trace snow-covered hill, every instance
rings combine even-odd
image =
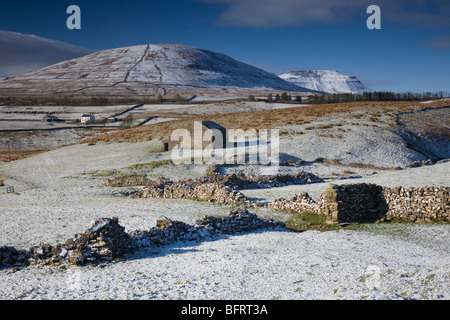
[[[309,70],[307,71],[291,71],[279,76],[283,79],[299,86],[318,91],[322,91],[328,93],[362,93],[372,91],[368,88],[355,77],[339,73],[338,71],[330,70]]]
[[[118,94],[126,93],[147,94],[170,91],[200,89],[262,89],[308,92],[311,91],[286,81],[273,74],[241,62],[223,54],[203,49],[180,45],[168,45],[143,45],[100,51],[89,55],[59,63],[33,72],[6,78],[0,80],[0,89],[12,89],[21,92],[41,94],[46,93],[78,93],[91,94],[95,93]]]

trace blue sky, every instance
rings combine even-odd
[[[239,60],[278,74],[293,70],[330,69],[357,76],[364,83],[373,90],[385,90],[401,92],[450,91],[450,0],[340,0],[131,0],[127,1],[87,0],[20,1],[2,0],[0,4],[0,30],[32,35],[73,45],[64,47],[65,55],[61,54],[61,59],[82,54],[83,49],[98,50],[150,43],[175,43],[195,46],[221,52]],[[56,59],[45,57],[59,51],[46,47],[35,49],[37,42],[31,46],[17,45],[10,38],[7,43],[0,32],[0,77],[2,60],[5,66],[3,73],[23,72],[27,61],[27,68],[39,66],[38,57],[48,64]],[[81,30],[68,30],[66,26],[66,8],[73,3],[81,8]],[[371,3],[381,7],[381,30],[369,30],[366,26],[367,15],[366,10]]]

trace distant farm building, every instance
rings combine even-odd
[[[163,140],[164,151],[171,151],[175,148],[176,150],[185,149],[204,149],[208,148],[219,149],[226,148],[227,133],[225,128],[212,121],[196,121],[184,129],[180,129],[172,134],[172,136],[165,140]]]
[[[94,115],[88,114],[83,114],[81,117],[81,123],[84,124],[90,124],[94,123],[95,119]]]

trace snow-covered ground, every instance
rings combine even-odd
[[[150,249],[136,254],[129,260],[101,268],[94,267],[59,269],[55,267],[30,267],[19,271],[1,270],[0,299],[154,299],[237,299],[246,300],[269,299],[448,299],[450,294],[449,287],[448,243],[449,229],[444,226],[384,226],[376,225],[362,231],[345,230],[326,232],[311,231],[300,233],[273,231],[264,231],[209,240],[201,243],[178,243],[166,247]]]
[[[302,131],[302,135],[293,134],[280,140],[280,150],[286,151],[285,158],[300,159],[310,161],[320,158],[332,159],[339,160],[342,164],[358,163],[387,168],[401,166],[401,167],[418,160],[422,161],[428,159],[422,154],[407,147],[407,144],[398,133],[386,127],[375,127],[347,124],[337,127],[321,130],[320,135],[315,131],[304,129],[315,125],[315,123],[311,123],[307,125],[293,125],[280,128],[295,131]],[[316,125],[320,125],[319,121]]]
[[[72,267],[68,268],[31,266],[20,270],[12,269],[1,270],[0,299],[410,299],[450,299],[449,225],[376,224],[361,227],[356,230],[345,229],[325,232],[309,231],[300,233],[267,230],[209,239],[203,242],[177,243],[166,247],[152,248],[135,253],[126,261],[102,267]],[[84,144],[66,147],[14,162],[0,164],[0,177],[6,185],[15,187],[17,193],[9,194],[0,187],[0,244],[24,249],[45,241],[56,244],[86,230],[94,219],[104,217],[117,217],[127,231],[151,228],[159,217],[164,216],[191,223],[203,215],[223,216],[232,208],[211,203],[179,199],[131,199],[126,196],[132,189],[101,186],[103,178],[113,172],[127,171],[131,165],[164,159],[164,154],[151,153],[160,140],[140,143],[98,144],[91,146]],[[370,182],[385,185],[419,186],[433,184],[449,185],[450,162],[435,165],[396,171],[358,172],[363,178],[348,182]],[[256,198],[269,199],[280,196],[290,196],[299,191],[318,192],[327,184],[317,184],[254,191],[249,189],[243,193]],[[198,176],[204,174],[205,167],[167,165],[155,169],[154,173],[163,174],[172,178]],[[254,209],[258,215],[283,221],[289,218],[289,214],[265,209]],[[310,166],[317,174],[328,175],[330,169],[326,164]],[[348,180],[333,181],[344,184]]]

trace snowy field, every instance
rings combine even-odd
[[[245,300],[268,299],[450,299],[449,283],[448,246],[449,228],[440,225],[428,226],[407,225],[403,226],[387,226],[375,225],[364,231],[345,230],[326,232],[311,231],[300,233],[269,231],[238,235],[205,241],[201,243],[181,243],[136,253],[129,260],[104,267],[71,267],[64,269],[53,267],[30,267],[18,271],[10,270],[1,270],[0,299],[200,299],[241,299]]]
[[[20,270],[6,269],[0,271],[0,299],[250,299],[450,299],[450,248],[448,242],[450,231],[449,225],[374,224],[361,226],[355,230],[345,229],[324,232],[308,231],[300,233],[269,230],[208,239],[202,242],[178,243],[165,247],[153,248],[135,253],[125,261],[101,267],[49,267],[31,266]],[[117,217],[127,231],[151,228],[159,217],[164,216],[191,223],[203,215],[224,216],[232,208],[210,203],[179,199],[131,199],[126,196],[133,189],[101,187],[103,177],[94,175],[109,170],[125,171],[132,165],[162,159],[161,154],[150,152],[160,142],[152,141],[142,143],[100,144],[89,146],[85,144],[69,146],[15,162],[0,164],[0,177],[9,185],[15,186],[16,194],[7,194],[4,188],[0,188],[0,245],[24,249],[45,241],[55,244],[85,231],[96,218]],[[333,181],[339,183],[366,181],[386,185],[417,186],[443,184],[449,186],[450,162],[396,171],[359,172],[361,179]],[[243,191],[248,196],[270,200],[279,196],[290,196],[299,191],[319,194],[332,179],[323,184]],[[172,165],[154,169],[154,174],[163,174],[172,178],[201,176],[206,168]],[[285,221],[290,215],[265,209],[251,210],[262,217]],[[309,168],[320,176],[330,175],[330,166],[315,165]]]
[[[448,241],[450,228],[445,225],[378,224],[366,226],[360,230],[344,230],[326,232],[310,231],[299,233],[269,230],[208,239],[202,242],[178,243],[169,246],[144,250],[129,256],[129,260],[103,267],[45,267],[33,266],[19,270],[7,269],[1,271],[0,298],[5,299],[449,299],[450,267],[448,263],[450,252]],[[203,215],[225,215],[230,208],[213,204],[186,200],[158,199],[128,199],[114,189],[91,186],[84,188],[66,188],[29,190],[16,195],[1,195],[2,211],[1,244],[24,248],[45,241],[55,244],[87,229],[94,218],[117,216],[121,224],[128,230],[151,228],[161,215],[191,223]],[[259,215],[283,220],[288,216],[262,209]]]

